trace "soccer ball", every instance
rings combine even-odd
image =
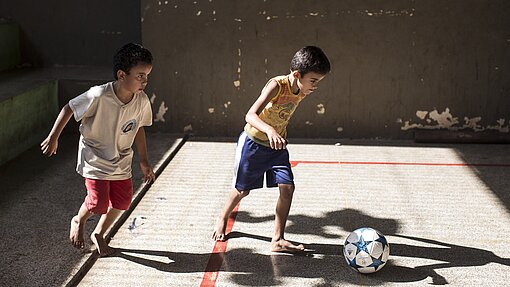
[[[386,263],[388,259],[390,250],[389,244],[383,234],[376,230],[371,228],[359,228],[349,234],[344,243],[344,256],[349,266],[361,273],[373,273],[379,271]]]

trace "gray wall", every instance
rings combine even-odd
[[[72,0],[68,1],[58,0],[39,1],[19,0],[14,1],[4,0],[0,2],[0,17],[12,20],[19,24],[22,32],[21,40],[22,58],[23,63],[34,66],[111,66],[113,52],[128,41],[141,42],[140,1],[136,0],[115,0],[111,1],[91,0],[84,1]]]
[[[484,0],[414,1],[410,0],[378,1],[362,0],[340,1],[241,0],[235,1],[218,0],[106,1],[38,1],[0,1],[0,18],[12,19],[21,25],[22,62],[37,66],[111,66],[112,53],[125,42],[141,42],[153,51],[156,61],[147,92],[153,98],[156,121],[153,130],[180,132],[190,124],[197,136],[236,136],[244,124],[244,115],[269,77],[287,73],[292,54],[304,45],[318,45],[328,54],[334,69],[322,82],[318,91],[303,101],[290,122],[289,137],[360,138],[411,138],[415,129],[435,130],[440,129],[470,131],[481,134],[488,131],[509,136],[510,104],[510,16],[510,2],[502,0]]]
[[[244,124],[244,115],[269,77],[288,73],[290,59],[295,51],[306,45],[318,45],[329,55],[333,70],[321,83],[318,91],[303,101],[291,120],[289,137],[360,138],[410,138],[414,129],[444,129],[482,132],[489,130],[507,134],[510,117],[510,2],[503,0],[414,1],[410,0],[381,1],[355,0],[348,1],[328,0],[321,1],[261,0],[228,1],[224,0],[174,0],[164,1],[142,0],[141,7],[143,44],[153,51],[156,60],[147,93],[153,98],[156,117],[155,126],[158,130],[176,132],[191,124],[195,134],[205,136],[237,136]]]

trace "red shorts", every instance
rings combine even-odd
[[[103,214],[107,213],[109,207],[121,210],[126,210],[129,208],[132,198],[133,190],[132,181],[131,179],[119,180],[102,180],[85,178],[85,183],[87,190],[87,195],[85,198],[85,205],[89,211],[95,214]]]

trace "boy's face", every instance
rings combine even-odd
[[[140,63],[135,66],[131,68],[129,72],[127,73],[121,70],[118,71],[118,76],[120,85],[125,89],[133,93],[137,93],[145,89],[148,82],[148,76],[152,69],[152,65],[144,63]]]
[[[315,91],[318,87],[318,83],[326,76],[324,74],[320,74],[315,72],[309,72],[305,74],[302,76],[299,72],[296,71],[293,73],[297,73],[298,83],[298,88],[304,93],[302,94],[308,95]]]

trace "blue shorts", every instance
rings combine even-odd
[[[266,174],[266,183],[267,187],[276,187],[280,184],[285,184],[294,185],[289,156],[287,149],[275,150],[257,143],[252,140],[243,132],[240,136],[237,145],[234,170],[233,187],[240,191],[248,191],[254,189],[263,188],[264,176]]]

